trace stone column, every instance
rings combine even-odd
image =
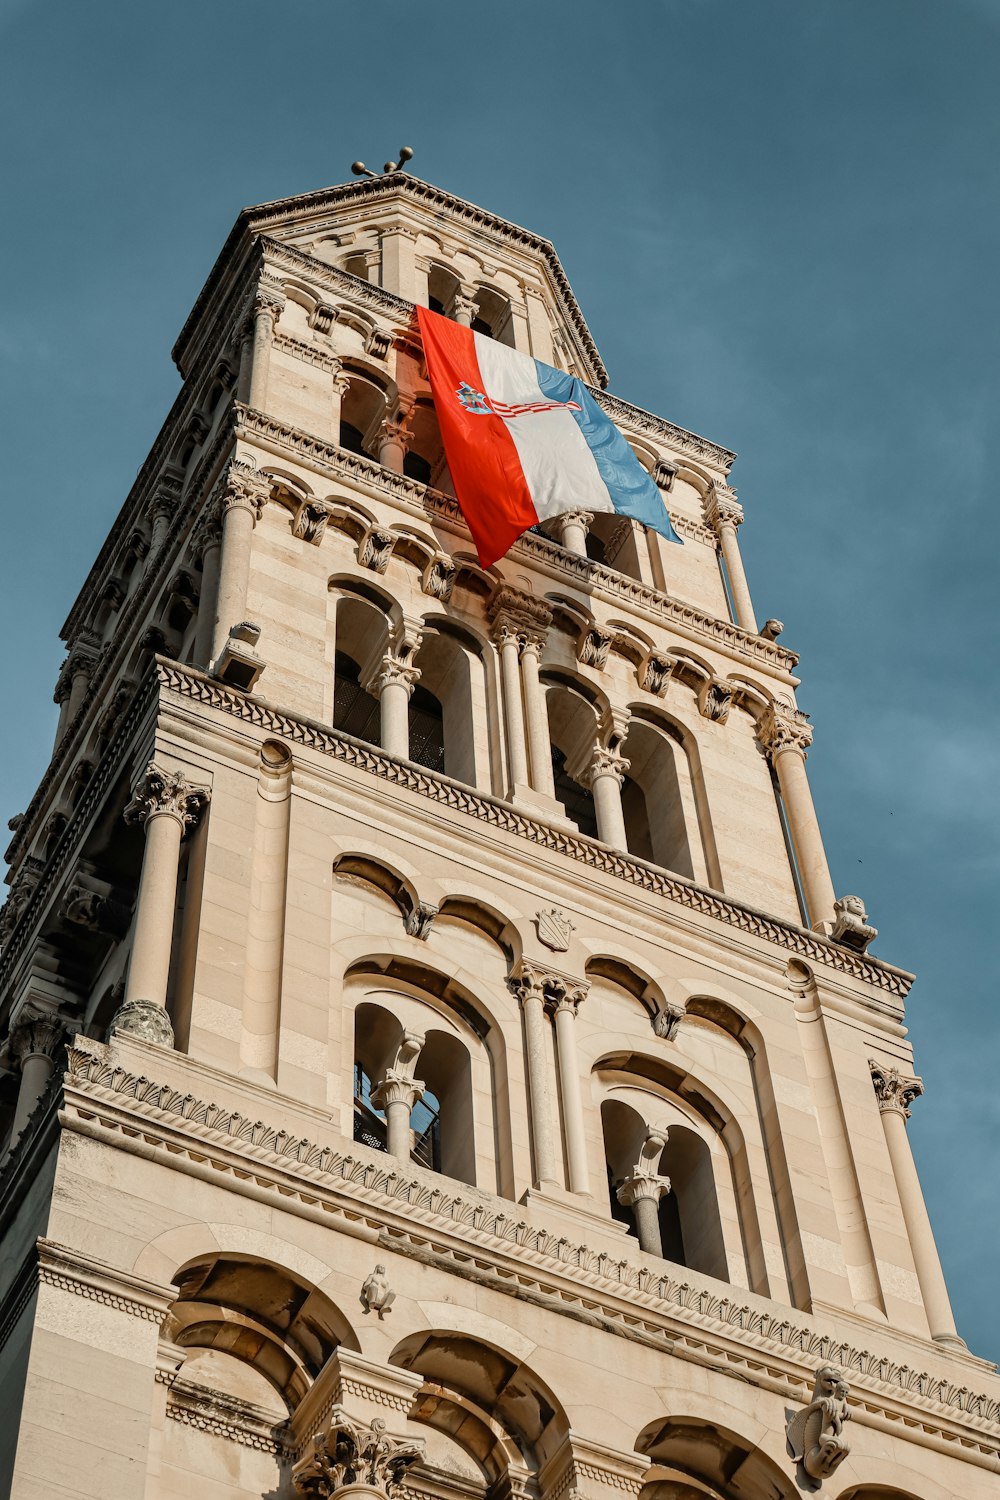
[[[424,1457],[424,1439],[397,1438],[387,1433],[385,1420],[374,1417],[370,1425],[352,1420],[340,1406],[335,1406],[323,1428],[306,1443],[301,1457],[292,1469],[292,1485],[295,1493],[311,1500],[333,1500],[337,1497],[353,1500],[401,1500],[406,1469]]]
[[[66,1033],[63,1024],[51,1016],[28,1017],[17,1024],[11,1033],[9,1045],[11,1055],[17,1060],[20,1071],[20,1081],[14,1116],[9,1139],[9,1148],[13,1148],[46,1090],[55,1067],[55,1059],[59,1046],[65,1041]]]
[[[150,504],[149,511],[151,521],[150,560],[154,558],[166,539],[172,519],[176,513],[180,497],[180,482],[172,478],[168,471],[161,481]]]
[[[409,759],[409,729],[408,716],[409,700],[420,673],[418,669],[390,652],[381,658],[375,671],[364,684],[366,690],[380,699],[380,732],[381,748],[386,752],[404,759]]]
[[[936,1342],[959,1350],[967,1347],[957,1333],[948,1293],[907,1135],[906,1124],[913,1100],[924,1092],[921,1079],[902,1076],[897,1070],[870,1059],[872,1081],[878,1100],[887,1147],[931,1335]]]
[[[806,752],[812,738],[812,730],[805,715],[789,705],[776,702],[770,705],[758,723],[757,733],[776,773],[810,924],[820,930],[834,921],[835,896],[825,852],[805,769]]]
[[[239,347],[236,399],[242,404],[249,404],[254,333],[254,318],[251,311],[245,317],[240,328],[238,337]]]
[[[534,1160],[535,1188],[547,1183],[558,1184],[557,1165],[548,1083],[549,1067],[547,1048],[545,1008],[545,973],[523,958],[508,982],[520,1005],[523,1014],[533,1162]]]
[[[385,417],[382,423],[378,438],[378,461],[384,467],[399,473],[403,473],[403,465],[408,443],[411,436],[410,420],[412,410],[404,407],[398,407],[394,413]]]
[[[392,1064],[386,1069],[383,1079],[372,1092],[371,1100],[373,1107],[384,1111],[386,1118],[386,1144],[388,1154],[402,1161],[409,1161],[411,1154],[411,1113],[424,1091],[424,1083],[414,1077],[415,1068],[425,1040],[423,1034],[406,1032]]]
[[[150,762],[125,812],[126,823],[144,823],[146,839],[133,926],[131,950],[123,1005],[112,1020],[109,1032],[123,1031],[172,1048],[173,1030],[166,1012],[166,1003],[177,892],[180,845],[186,829],[195,823],[210,794],[206,788],[193,786],[178,772],[166,771]]]
[[[554,987],[551,1003],[555,1019],[558,1073],[562,1109],[569,1188],[571,1192],[589,1195],[589,1178],[583,1108],[576,1040],[576,1015],[589,987],[585,984],[571,985],[559,979]]]
[[[521,647],[521,672],[523,691],[523,703],[530,760],[530,781],[534,790],[550,797],[554,797],[551,744],[545,695],[539,676],[539,664],[545,636],[539,634],[527,634]]]
[[[418,288],[416,258],[416,234],[410,226],[398,221],[384,225],[380,237],[381,259],[381,284],[385,289],[410,302],[417,301]]]
[[[659,1202],[670,1190],[670,1178],[658,1174],[657,1167],[667,1140],[667,1132],[650,1131],[643,1145],[638,1162],[629,1176],[619,1186],[616,1193],[619,1203],[632,1208],[640,1248],[647,1253],[662,1257],[662,1240],[659,1221]]]
[[[262,515],[269,491],[267,481],[248,463],[233,458],[229,464],[220,487],[218,502],[222,523],[217,594],[211,653],[212,662],[217,659],[233,627],[245,620],[250,569],[252,535],[255,525]]]
[[[509,787],[508,796],[515,797],[516,789],[531,787],[525,731],[525,706],[529,715],[529,728],[534,736],[532,773],[545,777],[544,762],[548,761],[548,782],[551,782],[551,752],[548,742],[547,716],[537,675],[538,645],[533,647],[522,692],[521,650],[531,638],[540,643],[551,621],[552,611],[547,603],[502,583],[495,590],[488,606],[493,638],[500,655]],[[526,704],[530,686],[532,701]],[[547,745],[542,748],[543,733]]]
[[[267,388],[270,358],[275,326],[285,303],[284,293],[278,284],[263,280],[256,289],[252,314],[253,322],[252,351],[248,398],[248,405],[257,410],[263,410],[266,403]]]
[[[221,512],[218,503],[213,500],[195,528],[192,543],[196,555],[200,553],[202,564],[202,578],[192,658],[195,665],[207,670],[211,662],[219,592],[219,564],[223,527]]]
[[[587,541],[588,529],[594,518],[592,513],[582,510],[566,511],[556,518],[561,546],[572,552],[583,556],[587,555]]]
[[[75,718],[87,695],[93,673],[99,660],[96,653],[76,643],[72,648],[60,672],[53,699],[60,707],[55,743],[58,744],[66,730]]]
[[[338,361],[332,373],[331,408],[332,441],[339,446],[343,399],[349,387],[349,377],[344,373]]]
[[[476,310],[476,294],[478,289],[474,285],[462,283],[454,297],[452,307],[452,316],[457,324],[467,328],[471,326]]]
[[[724,559],[736,621],[744,629],[756,634],[758,629],[738,543],[737,529],[743,520],[743,511],[733,492],[726,487],[715,484],[708,500],[706,514],[707,522],[716,532]]]
[[[599,743],[594,746],[593,756],[587,774],[593,794],[599,839],[613,848],[627,853],[627,840],[621,796],[621,788],[630,765],[617,748],[608,748]]]

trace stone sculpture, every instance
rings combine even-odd
[[[816,1373],[813,1397],[809,1405],[791,1417],[786,1427],[786,1436],[793,1461],[801,1465],[806,1475],[818,1482],[831,1476],[851,1450],[843,1435],[844,1424],[851,1417],[847,1400],[849,1389],[841,1371],[834,1366],[824,1365]]]

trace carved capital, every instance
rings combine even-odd
[[[253,315],[255,319],[269,320],[272,327],[280,315],[286,303],[286,298],[281,283],[269,277],[263,277],[255,289],[253,299]]]
[[[617,1187],[616,1196],[619,1203],[629,1208],[642,1199],[649,1199],[656,1202],[670,1192],[671,1184],[669,1177],[653,1174],[634,1172]]]
[[[50,1061],[54,1059],[59,1048],[66,1041],[66,1029],[63,1023],[51,1016],[34,1016],[22,1020],[12,1029],[9,1040],[9,1050],[20,1068],[28,1057],[43,1056]]]
[[[723,485],[715,484],[706,500],[705,509],[706,522],[721,537],[722,531],[727,527],[735,531],[744,519],[743,510],[733,490]]]
[[[422,592],[446,603],[451,597],[456,575],[456,566],[449,556],[442,553],[430,558],[424,569],[421,582]]]
[[[585,778],[591,787],[597,779],[606,776],[613,777],[620,789],[623,784],[631,763],[620,751],[598,743],[594,745],[592,758],[585,774]]]
[[[577,660],[583,665],[589,665],[601,671],[606,665],[611,645],[614,638],[614,632],[596,624],[591,624],[583,628],[578,639],[576,649]]]
[[[396,655],[386,654],[380,660],[376,667],[363,684],[366,691],[375,696],[379,696],[386,687],[392,685],[404,686],[409,697],[421,674],[419,669],[402,661]]]
[[[218,502],[211,504],[198,521],[192,534],[192,548],[197,557],[203,557],[209,549],[220,545],[222,534],[222,513]]]
[[[923,1082],[917,1077],[907,1077],[898,1070],[869,1058],[872,1081],[878,1101],[880,1111],[900,1113],[907,1120],[910,1116],[910,1105],[924,1093]]]
[[[700,687],[697,700],[700,713],[710,720],[723,724],[727,721],[732,704],[733,696],[732,684],[723,679],[713,677],[705,680]]]
[[[397,539],[395,531],[373,525],[364,534],[358,544],[358,565],[379,573],[385,573]]]
[[[686,1013],[684,1007],[667,1001],[653,1018],[652,1027],[655,1034],[662,1039],[675,1042],[681,1023]]]
[[[195,786],[186,781],[180,772],[165,771],[150,761],[125,810],[124,816],[127,823],[148,823],[152,818],[163,815],[175,818],[183,831],[195,823],[202,809],[211,798],[207,788]]]
[[[394,1068],[388,1068],[381,1082],[371,1091],[371,1102],[374,1108],[384,1112],[392,1104],[405,1103],[408,1109],[412,1110],[422,1097],[425,1087],[424,1082]]]
[[[552,610],[546,601],[538,599],[507,584],[501,584],[494,591],[489,604],[488,615],[495,643],[499,645],[508,640],[515,639],[522,645],[529,637],[544,636],[552,621]]]
[[[425,942],[429,937],[434,919],[437,915],[439,908],[431,903],[418,901],[405,916],[404,927],[407,934]]]
[[[306,542],[318,546],[321,542],[329,520],[329,510],[323,502],[313,499],[307,499],[299,502],[292,521],[292,535]]]
[[[238,459],[231,459],[217,489],[219,507],[223,520],[229,511],[239,509],[249,511],[253,517],[255,525],[261,518],[270,493],[270,484],[253,465]]]
[[[423,1457],[425,1442],[395,1437],[387,1432],[384,1420],[375,1417],[370,1426],[351,1420],[341,1408],[334,1408],[327,1429],[312,1438],[292,1472],[293,1490],[311,1500],[330,1500],[346,1487],[363,1487],[390,1500],[398,1500],[404,1493],[406,1471]]]
[[[757,724],[757,738],[771,759],[784,751],[792,751],[799,754],[804,758],[812,740],[813,731],[806,714],[789,704],[776,701],[768,705]]]
[[[665,651],[651,649],[642,659],[637,669],[638,686],[643,690],[658,696],[665,696],[678,659]]]
[[[521,958],[508,980],[508,985],[515,997],[522,1006],[529,1000],[538,1000],[550,1011],[571,1008],[575,1011],[586,998],[590,988],[589,983],[564,974],[559,971],[526,958]]]

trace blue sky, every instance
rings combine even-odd
[[[866,898],[882,956],[918,972],[908,1018],[928,1096],[915,1106],[910,1131],[960,1327],[976,1353],[1000,1358],[1000,1317],[991,1262],[1000,1235],[998,1013],[992,943],[998,898],[997,523],[991,456],[997,447],[1000,19],[1000,0],[654,0],[626,5],[509,0],[503,5],[178,0],[167,6],[0,0],[4,316],[1,322],[7,544],[0,554],[1,690],[18,711],[0,763],[0,817],[24,808],[47,761],[55,717],[50,695],[61,657],[57,631],[178,387],[168,351],[239,207],[346,179],[357,156],[377,167],[409,142],[417,174],[553,238],[620,394],[738,450],[733,477],[749,518],[740,536],[758,614],[785,620],[784,641],[802,654],[801,702],[817,725],[810,772],[837,888]]]

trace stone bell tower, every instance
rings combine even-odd
[[[755,614],[740,556],[731,451],[618,398],[551,243],[398,170],[242,212],[173,348],[183,386],[66,622],[57,742],[29,808],[14,822],[0,961],[2,1259],[0,1263],[0,1490],[20,1500],[293,1500],[293,1496],[425,1500],[794,1500],[941,1500],[995,1496],[1000,1459],[1000,1382],[958,1337],[907,1139],[906,1117],[921,1091],[903,1021],[911,976],[871,951],[876,934],[858,897],[835,895],[807,782],[811,722],[796,704],[797,658]],[[424,305],[586,381],[662,490],[682,547],[620,518],[575,511],[523,537],[495,568],[480,567],[452,491],[416,332],[415,305]]]

